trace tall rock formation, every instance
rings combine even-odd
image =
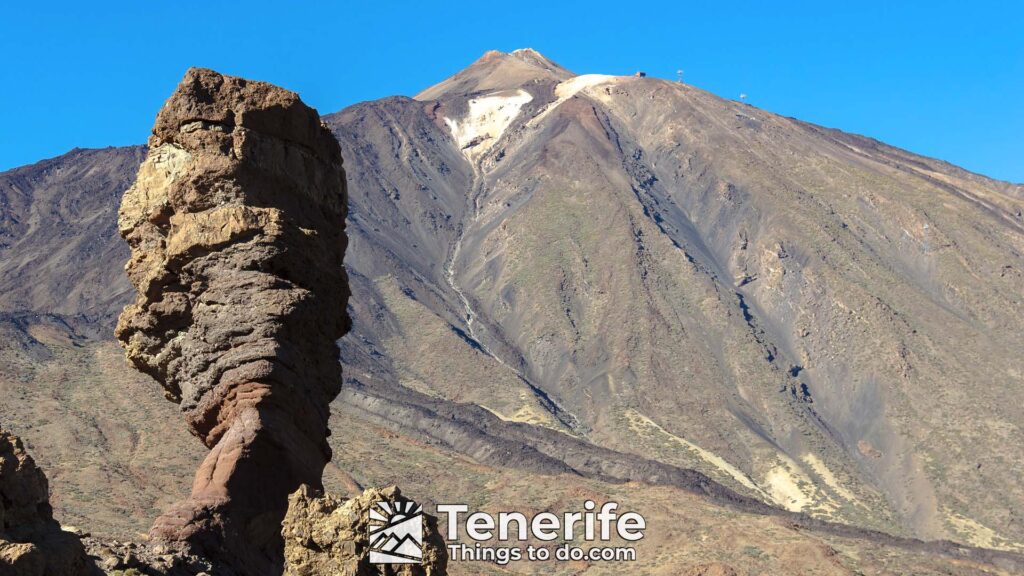
[[[199,553],[221,561],[243,574],[265,574],[282,566],[281,521],[288,506],[288,495],[302,484],[320,487],[323,468],[332,455],[327,441],[329,404],[341,388],[337,341],[351,326],[345,307],[350,292],[342,263],[345,250],[346,187],[339,146],[314,111],[295,94],[266,83],[225,76],[209,70],[191,69],[157,116],[146,159],[133,186],[123,195],[118,229],[133,251],[126,270],[139,295],[122,313],[115,332],[132,364],[162,384],[167,398],[180,404],[190,431],[212,450],[195,475],[191,496],[158,518],[151,532],[158,539],[190,542]]]
[[[52,515],[47,478],[26,451],[20,439],[0,428],[0,576],[76,576],[88,574],[85,551],[77,536],[62,530]]]

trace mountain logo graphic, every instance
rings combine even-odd
[[[391,502],[379,501],[369,510],[368,532],[370,547],[370,564],[418,564],[422,562],[423,553],[422,549],[423,533],[422,521],[423,517],[422,507],[412,501]]]

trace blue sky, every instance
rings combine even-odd
[[[144,143],[156,112],[189,65],[210,67],[226,73],[270,81],[296,91],[324,114],[356,102],[396,94],[410,95],[462,69],[487,50],[532,47],[575,72],[631,73],[641,68],[653,76],[672,78],[681,67],[688,83],[732,99],[745,92],[751,104],[779,113],[865,135],[1001,179],[1024,183],[1024,2],[940,1],[866,2],[630,2],[597,0],[585,3],[516,1],[328,3],[207,1],[7,2],[0,16],[0,170],[61,154],[72,148]]]

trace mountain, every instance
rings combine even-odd
[[[353,331],[341,341],[347,383],[334,407],[332,483],[344,486],[397,482],[441,501],[485,489],[500,504],[495,477],[537,500],[556,483],[628,497],[656,508],[671,494],[694,517],[708,521],[727,509],[746,518],[779,517],[830,535],[914,547],[900,538],[945,539],[988,548],[1024,551],[1024,430],[1024,302],[1024,186],[993,180],[865,138],[785,118],[675,82],[630,76],[575,75],[533,50],[489,52],[465,70],[415,96],[364,102],[323,118],[340,142],[349,180],[348,256]],[[114,231],[116,204],[144,153],[140,147],[79,152],[0,174],[0,308],[7,337],[0,349],[0,420],[36,446],[36,458],[52,478],[58,514],[102,516],[111,532],[141,530],[149,513],[182,493],[198,450],[163,465],[159,483],[142,473],[158,446],[192,442],[163,430],[158,420],[174,408],[122,363],[109,329],[129,293],[121,268],[128,255]],[[749,520],[763,550],[770,532],[760,520]],[[89,455],[91,467],[76,464],[76,452]]]
[[[353,274],[362,285],[355,324],[365,337],[352,342],[369,376],[456,401],[477,403],[504,419],[546,426],[609,449],[698,470],[739,491],[785,508],[925,538],[949,537],[995,545],[1022,541],[1024,525],[1008,503],[1021,504],[1021,403],[1024,390],[1021,282],[1023,188],[991,180],[863,138],[781,117],[677,83],[629,76],[572,75],[533,51],[487,54],[467,69],[417,96],[360,104],[325,119],[337,134],[352,176]]]
[[[145,153],[143,146],[95,150],[74,150],[63,156],[0,174],[0,307],[4,313],[42,312],[104,323],[113,322],[129,288],[122,269],[127,257],[126,247],[116,233],[116,217],[120,196],[133,179]]]

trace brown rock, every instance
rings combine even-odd
[[[289,497],[289,508],[284,520],[282,533],[285,539],[285,576],[317,576],[329,574],[340,574],[356,576],[393,575],[398,576],[438,576],[446,574],[448,556],[445,542],[438,529],[436,517],[423,514],[422,564],[371,564],[369,556],[369,510],[378,502],[406,502],[397,487],[369,488],[356,498],[346,499],[329,494],[320,495],[305,485]]]
[[[156,542],[142,543],[84,537],[82,541],[89,555],[103,572],[110,574],[144,574],[148,576],[196,576],[204,572],[225,576],[231,576],[235,572],[229,567],[215,563],[191,553],[188,543],[177,542],[173,543]]]
[[[196,475],[191,497],[160,516],[151,532],[158,540],[190,542],[199,553],[223,562],[242,573],[263,574],[282,565],[282,545],[279,529],[289,495],[301,484],[320,486],[323,468],[332,456],[327,442],[329,403],[340,391],[341,377],[336,342],[351,325],[345,310],[349,291],[344,269],[346,197],[345,178],[338,145],[312,108],[305,106],[296,94],[265,83],[224,76],[208,70],[191,69],[158,115],[149,144],[150,153],[120,205],[119,230],[133,251],[126,271],[139,296],[121,315],[116,331],[132,364],[161,383],[169,399],[179,402],[191,432],[212,449]]]
[[[24,447],[20,439],[0,428],[0,576],[74,576],[89,574],[87,560],[83,546],[75,535],[64,531],[54,519],[49,501],[48,481]]]

